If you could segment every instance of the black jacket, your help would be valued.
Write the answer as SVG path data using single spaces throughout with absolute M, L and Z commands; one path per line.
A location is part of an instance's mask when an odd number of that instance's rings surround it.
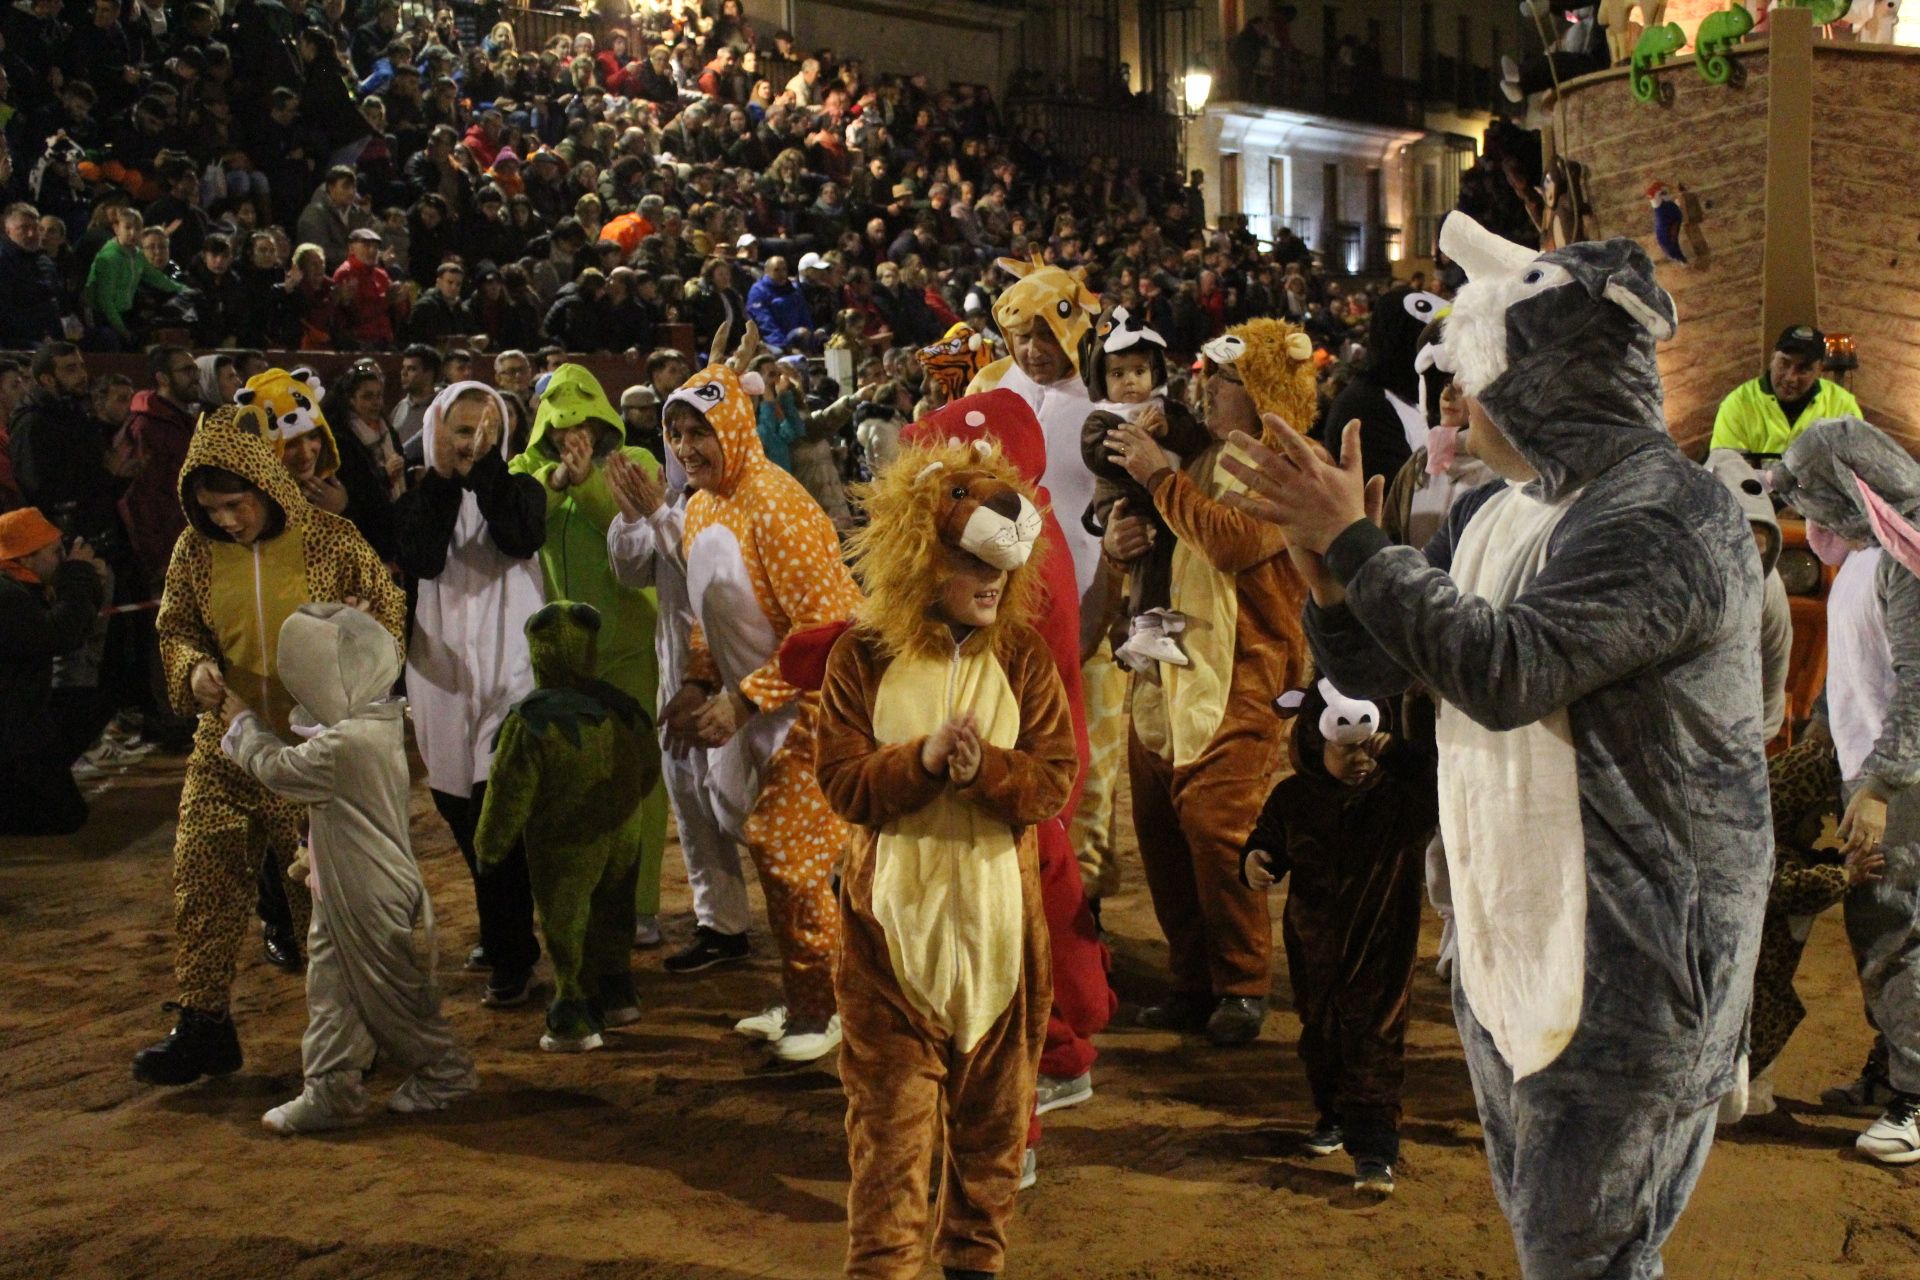
M 68 534 L 86 537 L 109 560 L 125 550 L 116 506 L 123 485 L 104 466 L 108 442 L 85 402 L 34 388 L 16 412 L 10 426 L 12 460 L 17 483 L 26 504 L 37 507 Z
M 348 504 L 343 514 L 384 562 L 396 559 L 395 508 L 386 477 L 370 450 L 355 435 L 350 425 L 345 425 L 334 438 L 341 459 L 337 476 L 347 494 Z
M 32 350 L 46 340 L 62 338 L 61 314 L 63 298 L 58 269 L 46 252 L 23 250 L 11 240 L 0 236 L 0 297 L 6 301 L 0 308 L 0 347 L 10 350 Z
M 501 553 L 515 559 L 528 559 L 538 552 L 546 539 L 546 494 L 541 482 L 532 476 L 512 473 L 496 451 L 478 459 L 465 477 L 444 477 L 430 467 L 417 485 L 394 505 L 398 561 L 404 572 L 416 579 L 434 579 L 444 570 L 464 493 L 474 492 L 492 542 Z
M 606 342 L 610 319 L 610 310 L 604 296 L 590 297 L 576 284 L 569 284 L 560 289 L 545 319 L 544 327 L 550 341 L 559 345 L 569 352 L 583 353 L 607 350 Z
M 38 587 L 0 575 L 0 761 L 48 751 L 57 738 L 49 719 L 54 659 L 80 647 L 89 638 L 104 598 L 102 579 L 90 566 L 71 561 L 62 565 L 53 578 L 51 605 Z
M 449 302 L 437 289 L 428 289 L 414 304 L 404 329 L 404 342 L 438 345 L 444 339 L 467 334 L 461 303 L 457 300 Z

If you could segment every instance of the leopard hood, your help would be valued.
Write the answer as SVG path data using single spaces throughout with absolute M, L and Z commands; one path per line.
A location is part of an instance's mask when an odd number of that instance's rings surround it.
M 231 538 L 211 523 L 192 496 L 192 484 L 197 473 L 216 469 L 238 476 L 259 491 L 271 507 L 268 538 L 288 528 L 300 528 L 310 520 L 311 508 L 303 493 L 281 463 L 267 436 L 270 427 L 264 411 L 256 406 L 225 405 L 202 414 L 193 436 L 180 475 L 178 490 L 182 511 L 193 530 L 214 541 L 231 542 Z

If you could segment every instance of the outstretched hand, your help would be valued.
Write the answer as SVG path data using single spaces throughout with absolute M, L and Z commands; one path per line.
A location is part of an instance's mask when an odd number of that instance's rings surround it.
M 1364 477 L 1360 421 L 1348 422 L 1342 436 L 1342 463 L 1336 464 L 1276 414 L 1263 419 L 1280 447 L 1273 450 L 1242 432 L 1233 432 L 1232 441 L 1251 461 L 1247 463 L 1229 453 L 1222 456 L 1222 466 L 1248 486 L 1248 493 L 1227 495 L 1226 502 L 1245 513 L 1279 526 L 1286 532 L 1290 557 L 1320 607 L 1331 607 L 1344 599 L 1344 590 L 1324 565 L 1324 552 L 1341 533 L 1361 519 L 1379 522 L 1384 503 L 1385 476 Z

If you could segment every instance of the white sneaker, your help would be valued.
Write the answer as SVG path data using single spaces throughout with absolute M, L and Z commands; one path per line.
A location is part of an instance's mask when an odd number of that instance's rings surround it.
M 1891 1165 L 1906 1165 L 1920 1162 L 1920 1094 L 1898 1093 L 1885 1111 L 1856 1141 L 1856 1149 L 1864 1155 L 1880 1163 Z
M 656 949 L 663 945 L 663 937 L 657 915 L 644 915 L 637 918 L 633 946 L 639 950 Z
M 1763 1074 L 1750 1081 L 1747 1102 L 1746 1115 L 1750 1117 L 1765 1116 L 1775 1113 L 1777 1106 L 1773 1083 L 1767 1075 Z
M 782 1004 L 776 1004 L 755 1015 L 739 1020 L 734 1026 L 733 1031 L 750 1039 L 769 1041 L 777 1041 L 783 1037 L 787 1018 L 787 1008 Z
M 100 769 L 115 769 L 129 767 L 146 758 L 155 748 L 150 744 L 127 744 L 108 736 L 104 736 L 81 757 Z
M 1037 1151 L 1029 1146 L 1024 1152 L 1020 1177 L 1016 1190 L 1028 1190 L 1037 1184 Z
M 304 1094 L 267 1112 L 262 1117 L 262 1123 L 265 1128 L 279 1136 L 290 1136 L 335 1130 L 361 1125 L 366 1119 L 364 1114 L 340 1114 L 327 1110 Z
M 1093 1096 L 1090 1070 L 1072 1078 L 1039 1077 L 1036 1089 L 1036 1115 L 1043 1115 L 1053 1111 L 1074 1106 L 1091 1100 Z
M 781 1062 L 798 1063 L 815 1061 L 838 1047 L 842 1038 L 841 1020 L 837 1014 L 831 1016 L 825 1029 L 821 1032 L 796 1034 L 789 1031 L 772 1043 L 772 1055 Z
M 74 761 L 70 768 L 71 775 L 76 782 L 93 782 L 107 777 L 105 770 L 90 761 L 83 755 Z
M 478 1075 L 470 1069 L 458 1079 L 437 1081 L 410 1074 L 396 1089 L 387 1102 L 388 1110 L 401 1114 L 416 1114 L 442 1110 L 455 1099 L 475 1092 L 478 1088 Z
M 539 1046 L 544 1051 L 555 1053 L 581 1053 L 594 1051 L 603 1047 L 604 1039 L 598 1032 L 593 1032 L 581 1037 L 557 1037 L 548 1031 L 541 1036 Z

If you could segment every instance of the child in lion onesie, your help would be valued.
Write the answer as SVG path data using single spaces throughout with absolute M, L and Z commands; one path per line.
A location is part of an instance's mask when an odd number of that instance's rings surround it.
M 929 1167 L 937 1146 L 946 1155 L 934 1249 L 948 1278 L 997 1275 L 1020 1173 L 1051 999 L 1051 971 L 1035 829 L 1066 806 L 1077 766 L 1071 715 L 1053 654 L 1034 628 L 1041 515 L 1014 466 L 988 444 L 910 446 L 864 494 L 870 521 L 851 546 L 869 601 L 829 655 L 817 734 L 816 774 L 832 809 L 855 827 L 839 891 L 845 937 L 835 983 L 844 1033 L 840 1072 L 847 1093 L 850 1163 L 848 1276 L 872 1280 L 916 1278 L 925 1262 Z
M 509 714 L 496 737 L 492 772 L 474 840 L 481 873 L 506 862 L 524 839 L 527 869 L 557 986 L 540 1045 L 549 1052 L 586 1052 L 601 1047 L 603 1029 L 631 1024 L 640 1017 L 631 971 L 636 881 L 641 872 L 640 830 L 647 817 L 643 800 L 659 780 L 659 753 L 649 714 L 638 701 L 597 676 L 602 615 L 584 602 L 556 601 L 533 613 L 525 627 L 536 689 Z

